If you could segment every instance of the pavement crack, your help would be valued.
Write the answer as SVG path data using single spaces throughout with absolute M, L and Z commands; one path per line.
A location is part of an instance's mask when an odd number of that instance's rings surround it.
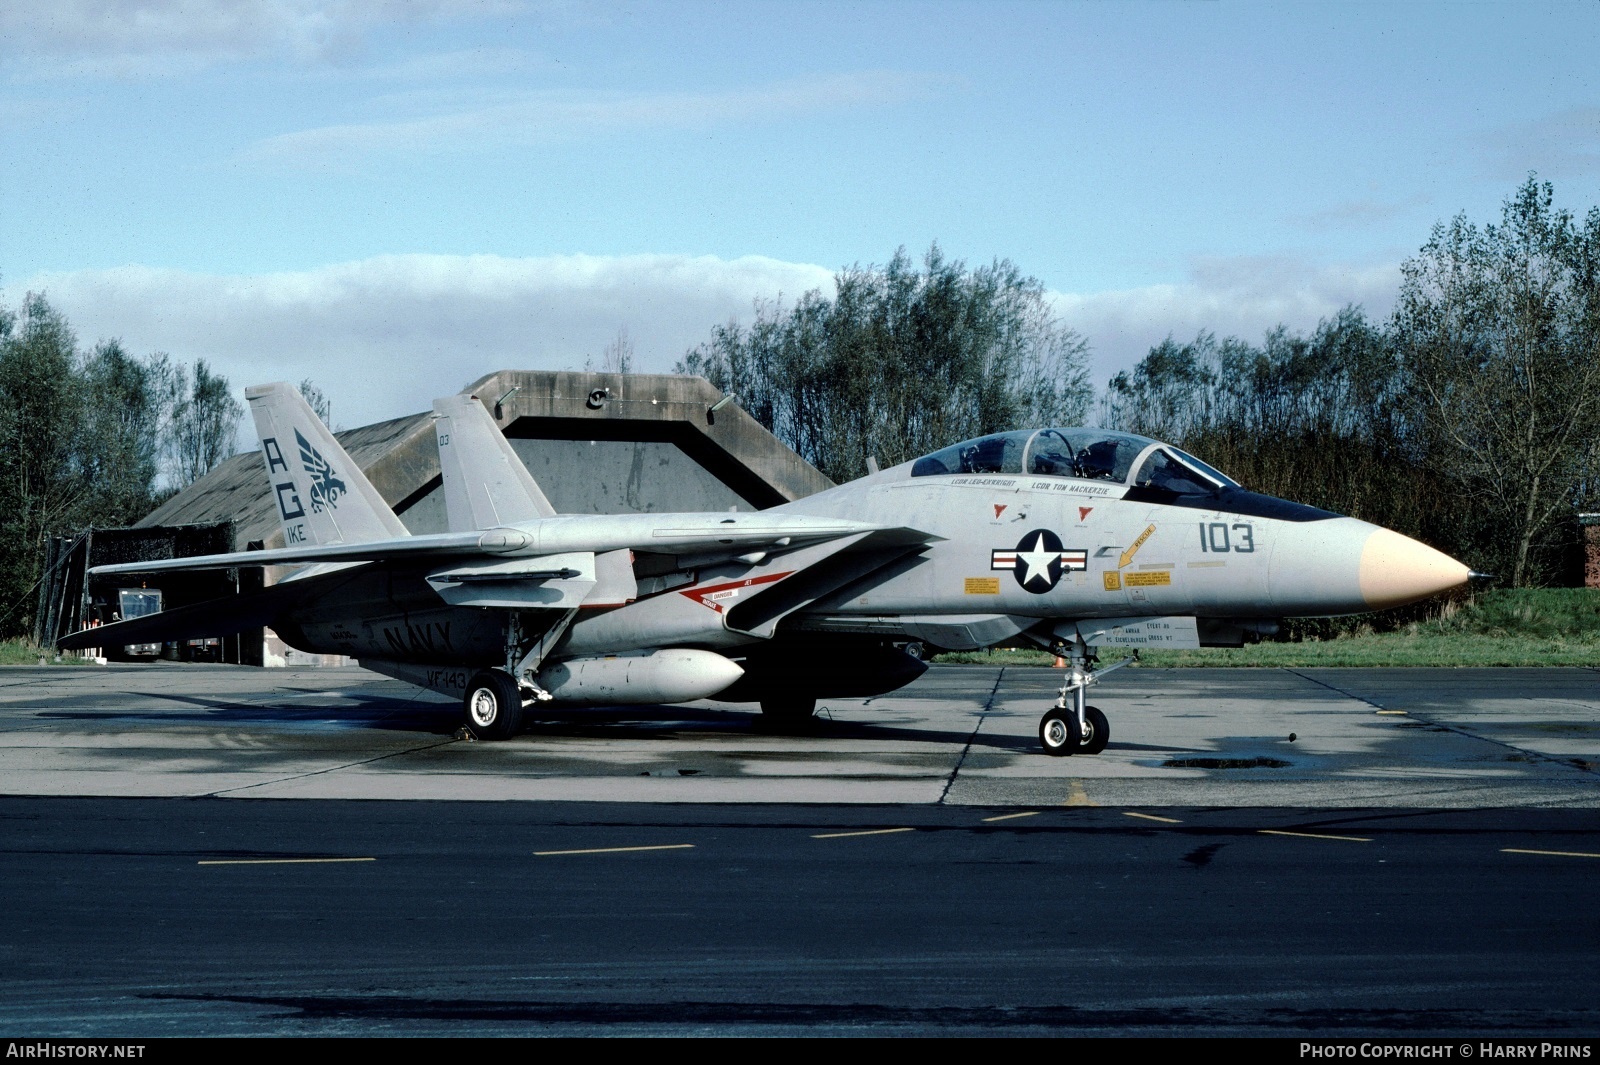
M 421 752 L 458 742 L 455 738 L 384 753 L 371 757 L 307 772 L 288 775 L 237 787 L 224 789 L 209 793 L 207 797 L 225 797 L 241 792 L 257 788 L 296 780 L 300 780 L 378 762 L 394 757 Z
M 1494 745 L 1526 757 L 1592 775 L 1596 773 L 1596 766 L 1587 762 L 1547 754 L 1508 742 L 1479 734 L 1467 728 L 1435 720 L 1430 717 L 1418 714 L 1410 709 L 1404 709 L 1408 719 L 1422 722 L 1433 727 L 1466 738 Z M 1380 710 L 1397 709 L 1286 666 L 1285 671 L 1329 690 L 1366 704 Z
M 1005 672 L 1005 667 L 1002 667 L 996 677 L 994 684 L 978 717 L 977 723 L 969 736 L 955 765 L 952 769 L 936 804 L 944 805 L 949 792 L 964 763 L 987 716 L 991 711 Z

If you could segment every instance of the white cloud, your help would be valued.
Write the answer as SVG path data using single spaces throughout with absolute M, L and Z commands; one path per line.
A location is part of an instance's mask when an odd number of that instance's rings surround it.
M 662 372 L 730 317 L 752 318 L 752 300 L 832 287 L 831 270 L 753 256 L 736 259 L 659 255 L 617 257 L 567 256 L 516 259 L 493 256 L 402 255 L 381 257 L 290 273 L 220 276 L 138 266 L 40 275 L 6 287 L 3 303 L 15 308 L 26 290 L 42 291 L 64 313 L 85 345 L 114 336 L 134 355 L 161 350 L 185 361 L 203 357 L 236 386 L 312 377 L 332 399 L 336 422 L 349 427 L 427 409 L 434 397 L 455 392 L 483 374 L 505 368 L 545 369 L 582 368 L 588 355 L 597 363 L 620 327 L 629 330 L 640 372 Z
M 830 268 L 753 256 L 734 259 L 664 255 L 542 257 L 403 255 L 374 258 L 297 272 L 251 275 L 212 275 L 137 266 L 41 275 L 7 286 L 0 299 L 15 309 L 26 290 L 41 290 L 66 315 L 85 345 L 115 336 L 135 355 L 161 350 L 186 361 L 204 357 L 236 386 L 311 377 L 330 395 L 338 423 L 353 426 L 427 409 L 432 400 L 496 369 L 581 369 L 589 356 L 597 365 L 620 328 L 628 329 L 640 372 L 669 372 L 673 363 L 731 317 L 750 322 L 755 299 L 791 301 L 811 288 L 833 291 Z M 1348 303 L 1362 304 L 1375 319 L 1388 314 L 1399 279 L 1398 266 L 1316 266 L 1288 256 L 1197 260 L 1183 282 L 1100 292 L 1050 294 L 1064 322 L 1090 339 L 1093 381 L 1099 390 L 1116 371 L 1130 367 L 1169 334 L 1186 341 L 1204 330 L 1256 341 L 1278 323 L 1304 333 Z
M 1053 293 L 1061 319 L 1089 339 L 1092 347 L 1092 379 L 1098 391 L 1119 370 L 1130 368 L 1168 335 L 1185 342 L 1203 331 L 1259 342 L 1267 330 L 1281 324 L 1296 332 L 1307 332 L 1349 303 L 1363 306 L 1370 317 L 1381 320 L 1390 312 L 1400 279 L 1399 264 L 1319 266 L 1288 256 L 1195 259 L 1185 282 L 1085 294 Z
M 451 147 L 538 142 L 598 132 L 645 128 L 683 128 L 751 119 L 770 120 L 790 115 L 891 104 L 929 94 L 945 80 L 931 76 L 888 71 L 866 71 L 770 84 L 721 92 L 538 91 L 521 93 L 483 105 L 388 120 L 332 125 L 281 134 L 256 143 L 242 153 L 247 159 L 305 161 L 389 151 L 413 152 Z
M 380 27 L 457 19 L 481 19 L 514 12 L 527 6 L 518 0 L 51 0 L 47 3 L 0 3 L 0 38 L 6 41 L 7 58 L 29 76 L 132 75 L 172 73 L 226 61 L 286 55 L 303 62 L 322 61 L 359 49 L 369 35 Z

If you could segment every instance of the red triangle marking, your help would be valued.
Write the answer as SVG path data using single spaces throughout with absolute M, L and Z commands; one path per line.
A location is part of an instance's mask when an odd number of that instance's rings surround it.
M 737 598 L 739 590 L 771 583 L 791 575 L 794 571 L 786 571 L 780 573 L 770 574 L 712 585 L 680 590 L 681 594 L 719 613 L 723 612 L 722 600 Z

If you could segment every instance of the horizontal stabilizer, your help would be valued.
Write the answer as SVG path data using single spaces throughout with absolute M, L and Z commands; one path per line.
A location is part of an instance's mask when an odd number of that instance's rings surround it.
M 79 650 L 94 647 L 114 647 L 138 643 L 152 643 L 231 635 L 247 629 L 270 625 L 275 618 L 306 595 L 307 582 L 290 582 L 243 594 L 194 604 L 78 631 L 61 638 L 56 645 L 60 650 Z

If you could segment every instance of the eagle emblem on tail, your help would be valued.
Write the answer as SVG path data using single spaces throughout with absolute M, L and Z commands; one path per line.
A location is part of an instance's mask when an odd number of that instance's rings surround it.
M 338 497 L 347 492 L 347 487 L 343 481 L 337 478 L 331 465 L 306 439 L 296 428 L 295 434 L 302 463 L 311 480 L 310 499 L 313 513 L 320 513 L 325 507 L 336 508 Z

